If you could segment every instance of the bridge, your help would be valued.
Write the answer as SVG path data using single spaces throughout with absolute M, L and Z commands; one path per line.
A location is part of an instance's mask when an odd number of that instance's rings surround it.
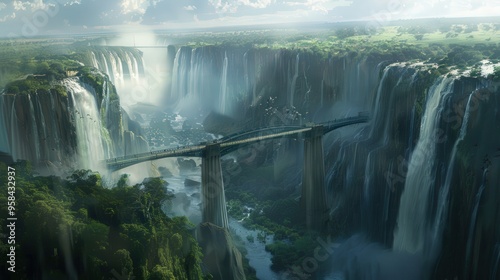
M 108 159 L 104 161 L 109 170 L 115 171 L 142 162 L 172 157 L 202 157 L 202 222 L 209 222 L 221 227 L 227 227 L 228 224 L 220 157 L 243 147 L 257 142 L 281 138 L 304 138 L 304 168 L 302 188 L 302 205 L 305 211 L 305 222 L 308 228 L 320 230 L 324 227 L 327 220 L 327 212 L 325 188 L 325 177 L 322 139 L 323 135 L 341 127 L 368 122 L 369 116 L 360 112 L 357 116 L 350 117 L 314 124 L 267 127 L 239 132 L 213 141 L 175 148 L 149 152 Z

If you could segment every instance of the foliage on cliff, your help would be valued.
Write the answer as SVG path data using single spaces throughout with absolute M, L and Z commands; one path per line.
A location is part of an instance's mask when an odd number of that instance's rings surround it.
M 112 279 L 118 275 L 124 279 L 203 279 L 200 265 L 202 253 L 191 232 L 192 225 L 183 217 L 169 218 L 161 210 L 161 202 L 168 198 L 164 186 L 165 182 L 157 178 L 146 179 L 142 184 L 127 187 L 126 180 L 121 180 L 116 188 L 108 189 L 103 187 L 100 174 L 85 170 L 79 170 L 66 179 L 55 177 L 33 177 L 29 163 L 23 162 L 15 165 L 16 171 L 16 239 L 16 276 L 20 279 L 36 279 L 40 278 L 55 279 Z M 7 272 L 5 258 L 10 246 L 4 239 L 0 239 L 0 248 L 2 263 L 2 273 Z M 6 165 L 0 164 L 1 168 L 0 181 L 7 182 Z M 7 191 L 0 193 L 0 203 L 7 205 Z M 5 228 L 6 220 L 4 216 L 0 225 Z M 7 211 L 2 211 L 2 215 L 6 215 Z
M 59 82 L 67 77 L 78 76 L 85 82 L 92 86 L 99 95 L 103 92 L 103 88 L 105 77 L 91 67 L 84 65 L 91 65 L 88 57 L 88 53 L 87 49 L 81 49 L 81 46 L 75 45 L 70 46 L 53 44 L 47 45 L 40 43 L 21 47 L 22 51 L 12 53 L 11 49 L 7 47 L 0 49 L 0 89 L 4 88 L 6 94 L 13 94 L 56 93 L 66 97 L 67 94 L 65 89 Z M 112 99 L 117 98 L 116 90 L 110 86 Z M 0 47 L 6 44 L 0 43 Z

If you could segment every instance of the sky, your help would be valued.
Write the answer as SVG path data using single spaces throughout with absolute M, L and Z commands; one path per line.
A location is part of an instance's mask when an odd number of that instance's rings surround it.
M 340 0 L 0 0 L 0 37 L 31 37 L 40 35 L 108 31 L 139 31 L 153 28 L 158 29 L 162 28 L 171 29 L 224 26 L 301 22 L 331 22 L 361 20 L 371 21 L 377 24 L 382 24 L 388 20 L 433 17 L 492 16 L 500 15 L 500 0 Z

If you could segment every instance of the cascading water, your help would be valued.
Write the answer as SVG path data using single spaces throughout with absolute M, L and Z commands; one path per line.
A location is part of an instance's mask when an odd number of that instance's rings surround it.
M 295 63 L 294 72 L 290 88 L 289 95 L 289 104 L 292 108 L 294 105 L 294 100 L 296 85 L 298 77 L 299 68 L 300 56 L 298 53 L 296 56 Z
M 227 86 L 228 66 L 228 60 L 227 53 L 224 53 L 224 58 L 222 74 L 220 89 L 220 104 L 219 109 L 223 114 L 226 113 L 226 101 L 228 97 L 227 94 Z
M 67 88 L 70 103 L 74 110 L 73 115 L 77 138 L 77 144 L 78 158 L 80 162 L 80 167 L 85 168 L 96 168 L 99 161 L 104 159 L 104 148 L 102 139 L 100 115 L 97 108 L 95 97 L 86 89 L 80 85 L 77 80 L 71 78 L 63 81 L 63 85 Z
M 0 119 L 0 131 L 4 132 L 6 133 L 0 133 L 0 151 L 4 151 L 3 152 L 12 150 L 10 148 L 10 147 L 8 138 L 9 132 L 7 128 L 8 127 L 6 123 L 5 123 L 7 119 L 3 115 Z M 2 112 L 6 112 L 10 111 L 6 108 L 6 103 L 2 102 L 0 102 L 1 113 Z M 0 100 L 3 100 L 3 96 L 1 94 L 0 96 Z
M 479 208 L 481 201 L 482 195 L 486 186 L 486 178 L 488 171 L 487 167 L 483 172 L 483 176 L 481 185 L 476 195 L 475 200 L 474 206 L 469 225 L 467 244 L 466 253 L 466 257 L 465 264 L 466 262 L 465 277 L 469 274 L 471 254 L 472 254 L 473 243 L 475 239 L 475 235 L 476 225 L 478 214 Z
M 24 158 L 25 154 L 23 151 L 25 148 L 21 143 L 21 138 L 19 134 L 17 128 L 16 130 L 17 125 L 16 120 L 17 122 L 16 105 L 15 107 L 16 100 L 17 94 L 13 99 L 10 111 L 8 109 L 4 112 L 11 112 L 10 117 L 5 119 L 10 119 L 10 129 L 6 129 L 7 132 L 6 135 L 10 135 L 10 151 L 14 161 Z M 8 106 L 8 104 L 6 101 L 5 105 Z
M 422 122 L 419 140 L 411 156 L 403 193 L 402 193 L 396 228 L 394 238 L 393 249 L 400 251 L 405 251 L 411 253 L 424 253 L 424 249 L 428 244 L 425 243 L 429 242 L 435 243 L 432 240 L 426 240 L 431 233 L 428 221 L 428 212 L 430 192 L 435 182 L 436 146 L 436 133 L 441 115 L 440 114 L 443 109 L 445 96 L 452 92 L 453 79 L 449 78 L 440 78 L 429 90 L 429 96 Z
M 29 105 L 29 114 L 31 118 L 31 122 L 30 122 L 32 126 L 31 128 L 33 132 L 34 142 L 34 143 L 38 143 L 34 145 L 35 151 L 35 157 L 40 160 L 40 146 L 37 144 L 40 143 L 39 138 L 40 138 L 36 120 L 35 117 L 35 113 L 31 95 L 28 95 Z

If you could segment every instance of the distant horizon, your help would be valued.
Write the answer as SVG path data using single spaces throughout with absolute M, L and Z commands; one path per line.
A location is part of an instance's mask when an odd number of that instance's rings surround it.
M 173 31 L 207 30 L 205 29 L 274 25 L 292 25 L 313 23 L 322 24 L 349 22 L 372 22 L 378 25 L 384 25 L 391 21 L 416 19 L 496 17 L 500 14 L 500 1 L 485 1 L 477 3 L 471 0 L 425 0 L 421 1 L 411 0 L 295 0 L 233 0 L 229 1 L 215 0 L 190 0 L 175 2 L 168 0 L 110 0 L 103 2 L 87 0 L 16 0 L 9 3 L 0 3 L 0 38 L 30 38 L 79 34 L 96 34 L 104 32 L 116 33 L 145 32 L 153 32 L 158 30 Z
M 75 36 L 92 36 L 115 35 L 123 34 L 128 35 L 140 34 L 142 32 L 146 32 L 150 35 L 157 35 L 163 33 L 177 33 L 220 32 L 249 31 L 263 30 L 284 29 L 317 28 L 321 26 L 355 24 L 369 24 L 369 20 L 360 20 L 350 20 L 330 22 L 324 21 L 283 22 L 265 23 L 232 25 L 196 26 L 190 26 L 181 28 L 177 27 L 168 27 L 156 25 L 120 26 L 108 26 L 110 27 L 91 30 L 80 30 L 76 32 L 37 34 L 33 36 L 24 36 L 14 37 L 0 34 L 0 40 L 10 39 L 19 40 L 26 39 L 63 38 Z M 500 25 L 500 15 L 496 16 L 446 17 L 428 17 L 405 19 L 396 19 L 377 24 L 381 27 L 386 26 L 393 26 L 402 23 L 437 20 L 450 21 L 456 21 L 459 25 L 461 21 L 472 20 L 483 23 L 495 23 L 496 20 Z

